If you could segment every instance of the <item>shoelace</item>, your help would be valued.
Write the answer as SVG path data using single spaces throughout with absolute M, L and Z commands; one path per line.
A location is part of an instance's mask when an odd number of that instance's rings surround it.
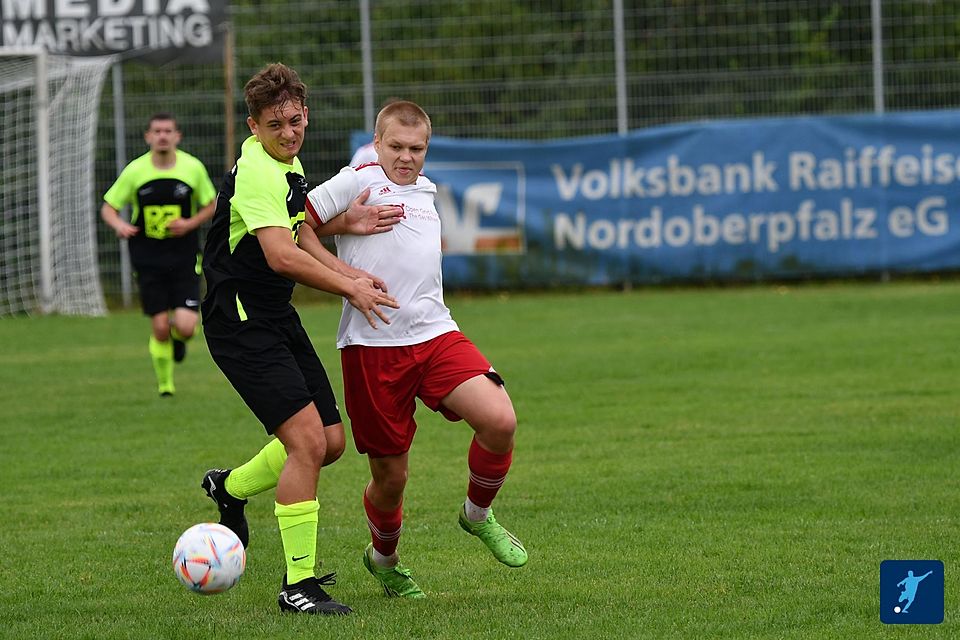
M 319 601 L 324 602 L 333 600 L 333 598 L 323 590 L 321 585 L 327 586 L 336 584 L 336 573 L 332 572 L 323 576 L 309 580 L 300 588 L 303 593 Z
M 320 577 L 316 578 L 317 584 L 327 586 L 336 585 L 336 572 L 331 572 Z

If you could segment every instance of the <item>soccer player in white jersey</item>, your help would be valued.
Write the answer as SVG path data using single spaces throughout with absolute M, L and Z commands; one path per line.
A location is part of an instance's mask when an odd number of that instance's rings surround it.
M 349 167 L 308 193 L 307 208 L 321 235 L 335 234 L 339 257 L 354 268 L 381 274 L 400 308 L 383 310 L 391 322 L 375 330 L 348 305 L 344 305 L 336 343 L 341 352 L 346 406 L 357 450 L 367 455 L 372 476 L 362 496 L 372 540 L 363 553 L 363 563 L 389 596 L 419 598 L 425 595 L 399 560 L 397 549 L 402 527 L 402 503 L 408 472 L 408 453 L 417 426 L 414 417 L 416 397 L 451 421 L 463 420 L 475 431 L 467 456 L 469 472 L 467 496 L 459 514 L 459 525 L 480 539 L 500 562 L 512 567 L 524 566 L 529 556 L 521 543 L 495 520 L 490 506 L 510 469 L 517 419 L 501 377 L 470 340 L 461 333 L 444 302 L 442 289 L 440 220 L 434 204 L 436 186 L 421 173 L 430 139 L 431 125 L 427 114 L 413 102 L 399 101 L 385 106 L 377 116 L 374 141 L 380 163 Z M 402 218 L 389 232 L 363 236 L 342 234 L 342 213 L 365 189 L 371 190 L 366 205 L 391 204 L 404 208 Z

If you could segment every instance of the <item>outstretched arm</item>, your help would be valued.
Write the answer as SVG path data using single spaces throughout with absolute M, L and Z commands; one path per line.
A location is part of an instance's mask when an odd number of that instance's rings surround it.
M 301 229 L 299 236 L 299 246 L 326 267 L 340 274 L 352 279 L 363 278 L 368 278 L 373 281 L 375 287 L 387 293 L 387 285 L 383 280 L 364 271 L 354 268 L 341 260 L 327 249 L 315 234 L 305 229 Z
M 256 235 L 270 268 L 277 273 L 309 287 L 342 296 L 365 316 L 372 327 L 377 328 L 374 314 L 388 325 L 390 321 L 379 306 L 399 307 L 395 299 L 375 287 L 372 280 L 365 278 L 352 279 L 329 268 L 293 242 L 289 228 L 279 227 L 264 227 L 256 230 Z
M 394 205 L 381 205 L 377 206 L 364 204 L 369 195 L 369 188 L 361 190 L 355 169 L 346 167 L 339 173 L 315 188 L 308 193 L 306 204 L 308 223 L 318 237 L 345 234 L 366 235 L 388 231 L 402 218 L 403 209 Z M 371 278 L 377 287 L 386 292 L 386 284 L 382 279 L 337 260 L 336 270 L 352 278 Z

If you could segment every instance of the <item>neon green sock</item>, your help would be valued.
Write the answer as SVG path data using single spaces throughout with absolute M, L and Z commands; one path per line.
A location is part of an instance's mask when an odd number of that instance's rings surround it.
M 162 342 L 151 335 L 149 341 L 149 350 L 152 360 L 158 384 L 159 393 L 174 393 L 175 389 L 173 379 L 173 346 L 170 340 Z
M 186 342 L 191 338 L 186 338 L 182 336 L 175 326 L 171 324 L 170 329 L 170 334 L 171 338 L 182 342 Z
M 241 499 L 245 499 L 276 487 L 281 472 L 287 457 L 284 446 L 278 439 L 274 438 L 246 463 L 232 470 L 225 483 L 225 488 L 230 495 Z
M 278 520 L 287 567 L 287 585 L 294 584 L 306 578 L 314 576 L 314 572 L 317 537 L 319 502 L 314 500 L 285 505 L 275 503 L 275 514 Z

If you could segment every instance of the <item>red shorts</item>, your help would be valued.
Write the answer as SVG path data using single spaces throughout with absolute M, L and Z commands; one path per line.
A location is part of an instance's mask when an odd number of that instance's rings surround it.
M 342 348 L 341 355 L 346 407 L 357 451 L 376 457 L 399 455 L 409 450 L 417 427 L 414 416 L 418 396 L 432 411 L 440 411 L 448 420 L 456 421 L 462 418 L 441 405 L 441 401 L 460 384 L 478 375 L 487 375 L 500 385 L 503 381 L 473 343 L 458 331 L 452 331 L 420 344 L 394 347 L 377 347 L 354 345 Z

